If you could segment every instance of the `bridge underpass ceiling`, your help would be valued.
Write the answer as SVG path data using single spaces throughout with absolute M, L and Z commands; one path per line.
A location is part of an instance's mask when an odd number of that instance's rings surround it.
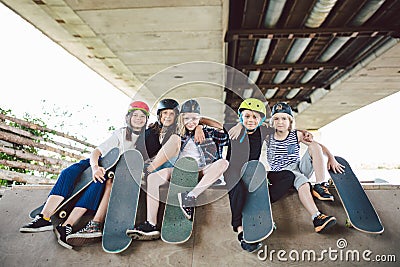
M 398 39 L 400 22 L 395 19 L 400 10 L 400 1 L 349 0 L 345 1 L 326 0 L 288 1 L 283 0 L 227 1 L 222 0 L 182 1 L 142 0 L 138 1 L 118 0 L 113 1 L 97 0 L 88 1 L 72 0 L 0 0 L 2 2 L 61 46 L 130 97 L 135 95 L 145 80 L 167 67 L 190 61 L 209 61 L 228 64 L 249 75 L 251 71 L 261 71 L 255 82 L 261 90 L 263 95 L 250 95 L 256 97 L 264 97 L 268 89 L 276 89 L 275 95 L 267 100 L 271 104 L 284 99 L 297 111 L 297 123 L 301 128 L 316 129 L 343 115 L 400 90 L 400 55 Z M 163 79 L 151 87 L 155 94 L 174 97 L 181 102 L 187 98 L 200 97 L 205 115 L 222 120 L 224 115 L 224 102 L 235 110 L 240 99 L 217 86 L 208 84 L 186 84 L 177 87 L 165 95 L 171 83 L 197 79 L 197 72 L 189 70 L 168 77 L 161 75 Z M 333 6 L 317 28 L 304 26 L 309 16 L 320 2 Z M 320 56 L 338 36 L 348 40 L 330 60 L 321 61 Z M 287 60 L 288 56 L 297 39 L 306 39 L 307 46 L 297 60 Z M 263 61 L 254 62 L 257 45 L 262 38 L 271 43 Z M 263 24 L 270 7 L 278 14 L 279 3 L 283 7 L 276 23 L 267 27 Z M 210 68 L 204 76 L 218 83 L 225 78 L 223 70 Z M 290 74 L 281 82 L 273 82 L 278 71 L 286 71 Z M 317 74 L 307 82 L 301 82 L 308 70 L 316 69 Z M 360 13 L 370 14 L 365 23 L 356 17 Z M 290 100 L 286 95 L 294 88 L 299 92 Z M 141 92 L 142 97 L 152 103 L 155 98 Z M 247 85 L 240 85 L 243 94 Z M 206 102 L 206 96 L 216 100 Z M 363 7 L 369 7 L 366 12 Z

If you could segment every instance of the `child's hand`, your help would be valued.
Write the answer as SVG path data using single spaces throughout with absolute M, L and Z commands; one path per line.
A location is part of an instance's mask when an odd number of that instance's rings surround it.
M 242 129 L 242 126 L 239 122 L 238 124 L 231 128 L 228 132 L 229 136 L 231 140 L 234 140 L 238 138 L 240 134 Z
M 103 167 L 98 166 L 94 166 L 92 169 L 93 176 L 92 177 L 93 181 L 96 183 L 98 180 L 101 184 L 102 183 L 107 179 L 104 178 L 106 171 Z
M 344 171 L 345 166 L 344 166 L 337 162 L 335 158 L 334 157 L 330 157 L 329 159 L 328 157 L 328 161 L 327 166 L 328 164 L 328 170 L 332 170 L 335 173 L 343 173 Z
M 203 127 L 201 125 L 197 125 L 199 126 L 196 126 L 195 130 L 194 141 L 197 143 L 201 143 L 205 141 L 205 136 L 203 131 Z
M 302 141 L 306 144 L 308 145 L 312 143 L 314 141 L 313 139 L 313 135 L 309 132 L 305 130 L 297 130 L 302 133 L 303 137 Z

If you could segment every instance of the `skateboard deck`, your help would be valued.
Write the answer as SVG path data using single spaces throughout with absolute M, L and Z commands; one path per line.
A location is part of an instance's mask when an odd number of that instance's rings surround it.
M 335 157 L 338 162 L 345 167 L 344 171 L 342 174 L 329 171 L 329 172 L 344 208 L 351 224 L 356 229 L 368 233 L 379 234 L 383 232 L 384 228 L 379 217 L 359 181 L 346 160 L 340 157 Z
M 245 241 L 250 243 L 259 242 L 267 238 L 272 233 L 274 226 L 272 214 L 271 205 L 265 168 L 261 162 L 253 160 L 244 164 L 241 171 L 241 178 L 248 189 L 248 193 L 245 205 L 244 205 L 242 213 L 243 233 L 243 237 Z
M 180 159 L 175 163 L 170 182 L 167 198 L 167 202 L 165 208 L 163 221 L 161 229 L 161 238 L 165 243 L 178 244 L 186 242 L 190 238 L 193 228 L 194 213 L 192 220 L 188 220 L 183 213 L 180 207 L 177 194 L 182 192 L 191 191 L 196 185 L 198 181 L 198 166 L 196 160 L 190 157 L 186 157 Z
M 112 187 L 104 226 L 102 242 L 103 250 L 109 253 L 119 253 L 128 248 L 132 241 L 132 239 L 126 235 L 126 229 L 133 229 L 134 225 L 138 203 L 144 163 L 143 158 L 139 151 L 135 150 L 127 150 L 120 158 L 116 166 L 115 172 L 115 176 Z
M 70 198 L 64 200 L 56 209 L 51 217 L 52 224 L 56 226 L 65 221 L 79 199 L 84 190 L 89 186 L 92 181 L 92 172 L 91 167 L 88 167 L 81 175 L 77 180 Z M 115 165 L 118 160 L 119 156 L 119 148 L 113 148 L 103 157 L 99 161 L 99 165 L 105 168 L 107 172 L 106 175 L 110 177 L 114 176 L 113 175 L 113 171 L 108 171 Z M 30 217 L 33 218 L 42 211 L 45 204 L 42 204 L 41 206 L 35 209 L 30 213 Z

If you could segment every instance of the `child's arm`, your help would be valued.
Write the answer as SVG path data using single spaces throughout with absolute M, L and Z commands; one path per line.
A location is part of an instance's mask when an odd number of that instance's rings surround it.
M 308 140 L 305 133 L 302 133 L 305 131 L 297 131 L 298 140 L 304 144 L 308 146 L 313 143 L 316 144 L 317 144 L 321 147 L 323 154 L 327 156 L 328 158 L 327 166 L 328 170 L 331 170 L 335 172 L 336 173 L 342 173 L 344 168 L 344 166 L 338 163 L 332 153 L 323 145 L 317 142 L 312 140 L 310 143 L 309 140 Z M 308 133 L 306 130 L 305 132 Z
M 199 125 L 195 128 L 195 132 L 194 141 L 198 143 L 201 143 L 205 141 L 205 136 L 204 134 L 202 125 L 206 125 L 214 128 L 221 129 L 223 128 L 223 125 L 217 121 L 209 118 L 202 117 L 200 120 Z
M 215 128 L 219 129 L 223 129 L 223 125 L 219 122 L 213 119 L 209 118 L 201 117 L 200 122 L 199 120 L 199 124 L 205 125 Z
M 105 172 L 106 172 L 104 168 L 98 165 L 99 163 L 99 159 L 102 154 L 99 148 L 97 148 L 93 150 L 90 157 L 90 163 L 92 170 L 92 178 L 95 183 L 98 181 L 102 183 L 107 179 L 104 178 Z
M 302 134 L 302 140 L 301 142 L 305 143 L 307 146 L 307 144 L 311 144 L 312 141 L 313 143 L 313 135 L 309 132 L 305 130 L 297 130 L 296 128 L 297 132 Z M 299 138 L 299 134 L 298 134 L 298 135 Z M 300 139 L 299 140 L 300 142 Z
M 323 145 L 319 143 L 318 143 L 321 147 L 324 154 L 328 157 L 328 161 L 327 164 L 328 170 L 332 170 L 335 173 L 343 173 L 345 166 L 344 166 L 337 162 L 334 156 L 328 149 L 328 148 Z
M 241 123 L 239 122 L 228 131 L 229 137 L 230 139 L 234 140 L 238 138 L 240 134 L 243 127 Z

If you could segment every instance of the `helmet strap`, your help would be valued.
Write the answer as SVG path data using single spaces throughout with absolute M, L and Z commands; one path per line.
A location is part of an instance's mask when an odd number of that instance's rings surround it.
M 243 135 L 240 140 L 240 143 L 242 143 L 245 137 L 248 133 L 252 133 L 256 131 L 262 124 L 265 121 L 266 117 L 262 118 L 262 119 L 257 126 L 257 127 L 251 130 L 246 128 L 243 123 L 243 120 L 242 115 L 243 114 L 239 113 L 239 118 L 240 122 L 243 126 L 245 130 Z

